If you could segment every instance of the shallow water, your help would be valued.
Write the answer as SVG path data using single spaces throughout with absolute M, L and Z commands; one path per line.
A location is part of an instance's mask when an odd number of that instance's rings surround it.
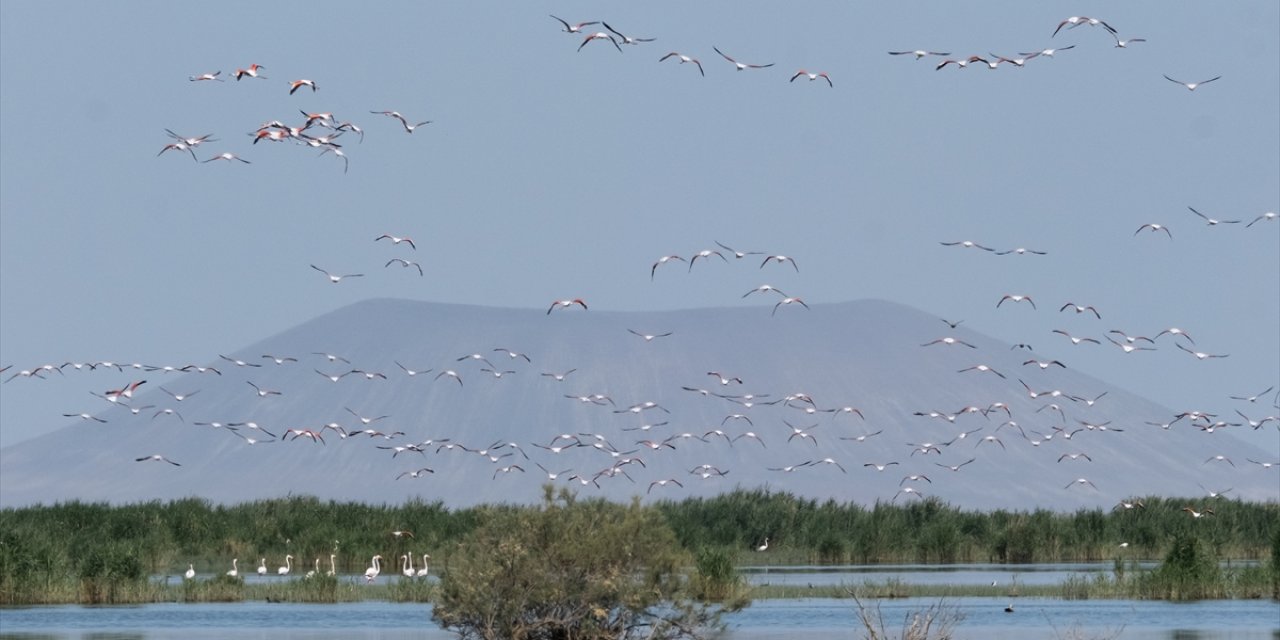
M 373 602 L 325 604 L 249 603 L 152 604 L 132 606 L 61 606 L 0 608 L 0 640 L 173 640 L 235 637 L 268 640 L 317 639 L 406 640 L 410 638 L 436 640 L 457 637 L 439 628 L 430 620 L 431 605 Z M 1029 638 L 1110 637 L 1139 640 L 1280 640 L 1280 603 L 1268 601 L 1210 601 L 1187 603 L 1120 600 L 1069 601 L 1050 598 L 1015 598 L 1013 613 L 1005 613 L 1009 598 L 948 598 L 947 602 L 966 616 L 956 629 L 958 639 L 1011 640 Z M 1111 571 L 1111 563 L 1022 565 L 946 565 L 745 567 L 743 571 L 752 583 L 821 586 L 900 580 L 907 584 L 940 584 L 966 586 L 1016 583 L 1023 585 L 1059 584 L 1072 575 Z M 725 617 L 729 628 L 724 640 L 796 640 L 797 635 L 818 640 L 858 638 L 863 635 L 853 601 L 846 599 L 806 598 L 759 600 L 745 610 Z M 891 637 L 907 617 L 938 602 L 937 597 L 865 601 L 868 607 L 877 607 Z M 247 582 L 266 582 L 300 579 L 250 575 Z M 363 582 L 362 575 L 342 578 Z
M 237 637 L 267 640 L 356 638 L 366 640 L 447 639 L 455 636 L 433 625 L 430 605 L 377 602 L 326 604 L 280 604 L 247 602 L 200 604 L 154 604 L 135 606 L 55 606 L 0 609 L 0 640 L 168 640 Z M 961 598 L 947 601 L 966 616 L 957 628 L 957 639 L 1067 638 L 1071 632 L 1099 635 L 1121 632 L 1118 637 L 1136 640 L 1273 640 L 1280 637 L 1280 604 L 1266 601 L 1211 601 L 1181 604 L 1150 601 L 1066 601 L 1054 599 L 1017 599 L 1014 613 L 1004 613 L 1008 601 L 989 598 Z M 783 599 L 758 601 L 744 611 L 728 616 L 729 630 L 725 640 L 794 640 L 797 634 L 817 640 L 858 637 L 859 622 L 852 601 L 831 599 Z M 934 598 L 869 601 L 868 607 L 878 606 L 886 627 L 892 631 L 908 616 L 937 602 Z

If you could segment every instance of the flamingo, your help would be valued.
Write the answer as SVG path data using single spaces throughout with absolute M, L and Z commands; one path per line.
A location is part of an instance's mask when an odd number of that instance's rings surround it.
M 598 21 L 584 22 L 573 25 L 571 25 L 566 21 L 553 15 L 549 16 L 564 25 L 563 31 L 569 33 L 580 33 L 583 27 L 598 24 Z
M 265 557 L 260 559 L 260 564 L 256 571 L 258 575 L 263 576 L 267 575 L 268 569 L 265 561 Z
M 1169 229 L 1164 225 L 1157 223 L 1147 223 L 1139 227 L 1134 234 L 1135 236 L 1145 229 L 1147 229 L 1153 232 L 1164 231 L 1170 239 L 1172 239 L 1172 235 Z
M 770 538 L 766 537 L 763 543 L 755 549 L 758 552 L 762 552 L 767 550 L 769 545 L 769 539 Z
M 584 310 L 588 309 L 586 303 L 581 299 L 576 299 L 558 300 L 552 302 L 546 313 L 548 315 L 554 310 L 558 308 L 569 308 L 576 304 L 581 306 Z
M 385 233 L 375 238 L 375 242 L 384 239 L 390 239 L 393 245 L 398 245 L 402 243 L 408 244 L 412 249 L 416 250 L 416 245 L 410 237 L 400 237 Z
M 596 32 L 586 36 L 576 51 L 580 51 L 584 47 L 593 40 L 609 40 L 621 54 L 622 50 L 617 40 L 611 34 L 604 32 Z
M 655 38 L 636 38 L 625 36 L 609 25 L 605 22 L 600 23 L 609 31 L 611 32 L 619 38 L 623 44 L 635 45 L 646 42 L 651 42 L 655 40 Z
M 184 574 L 184 579 L 190 580 L 195 577 L 196 573 L 193 567 L 193 564 L 189 564 L 189 568 Z
M 765 65 L 741 63 L 737 61 L 733 58 L 722 52 L 717 47 L 713 46 L 713 50 L 728 61 L 735 65 L 736 69 L 739 71 L 750 68 L 751 69 L 761 69 L 774 66 L 774 63 L 764 64 Z
M 286 576 L 290 573 L 291 569 L 291 563 L 292 555 L 286 555 L 286 565 L 284 566 L 278 567 L 277 572 L 278 576 Z
M 430 555 L 424 553 L 422 560 L 422 568 L 417 570 L 416 577 L 426 577 L 429 571 L 428 560 L 430 557 Z
M 238 558 L 233 558 L 233 567 L 231 570 L 227 571 L 225 575 L 230 577 L 235 578 L 239 576 L 238 567 Z
M 217 81 L 222 82 L 223 80 L 218 77 L 222 72 L 220 70 L 212 73 L 204 73 L 189 77 L 189 81 L 195 82 L 198 81 Z
M 669 58 L 673 57 L 677 57 L 681 64 L 688 63 L 693 63 L 698 67 L 701 75 L 705 77 L 705 73 L 702 66 L 698 60 L 689 56 L 681 54 L 677 52 L 670 52 L 662 57 L 659 61 L 664 61 Z
M 353 274 L 335 275 L 311 263 L 310 267 L 324 274 L 332 284 L 336 284 L 345 278 L 360 277 L 364 275 L 359 273 Z
M 244 76 L 255 78 L 267 79 L 265 78 L 267 77 L 258 75 L 258 70 L 266 68 L 261 65 L 255 63 L 250 65 L 248 69 L 237 69 L 233 75 L 237 81 L 241 80 Z
M 310 87 L 313 93 L 317 90 L 317 86 L 314 81 L 307 79 L 298 79 L 300 80 L 291 81 L 289 94 L 292 95 L 300 88 L 304 86 Z
M 1221 78 L 1221 76 L 1216 76 L 1207 80 L 1197 82 L 1189 83 L 1176 80 L 1166 75 L 1163 76 L 1169 81 L 1182 85 L 1190 91 L 1193 91 L 1200 86 Z
M 374 555 L 371 559 L 371 566 L 366 571 L 364 575 L 367 583 L 372 583 L 378 576 L 380 572 L 380 561 L 382 557 L 379 555 Z
M 918 60 L 928 55 L 939 56 L 946 56 L 951 54 L 948 52 L 937 52 L 922 50 L 915 50 L 913 51 L 890 51 L 888 55 L 914 55 L 916 60 Z
M 251 164 L 251 162 L 240 157 L 230 152 L 224 152 L 201 162 L 206 163 L 221 159 L 222 160 L 233 161 L 231 160 L 239 161 L 246 164 Z
M 331 554 L 329 558 L 330 560 L 330 568 L 326 575 L 329 576 L 336 576 L 336 568 L 335 564 L 336 554 Z
M 314 568 L 306 573 L 304 577 L 308 579 L 314 578 L 319 572 L 320 558 L 316 557 L 314 564 Z
M 412 554 L 407 554 L 402 556 L 402 573 L 407 577 L 414 577 L 416 573 L 412 565 Z
M 809 306 L 799 297 L 786 297 L 774 305 L 772 315 L 776 314 L 777 309 L 782 305 L 799 304 L 808 310 Z
M 811 73 L 803 69 L 796 72 L 791 78 L 789 82 L 794 82 L 794 80 L 802 76 L 806 76 L 809 81 L 813 81 L 820 77 L 824 79 L 832 88 L 833 84 L 826 72 Z

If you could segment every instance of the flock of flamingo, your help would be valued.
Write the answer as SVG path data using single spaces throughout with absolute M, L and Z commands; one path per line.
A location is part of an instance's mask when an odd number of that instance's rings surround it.
M 411 465 L 387 474 L 392 481 L 424 479 L 434 473 L 426 457 L 465 453 L 482 462 L 491 482 L 539 468 L 547 481 L 597 487 L 649 468 L 642 455 L 656 457 L 682 446 L 776 447 L 803 451 L 793 461 L 767 469 L 776 474 L 811 472 L 824 468 L 846 475 L 850 466 L 878 474 L 913 462 L 892 498 L 922 498 L 933 481 L 923 472 L 959 473 L 976 460 L 976 452 L 997 456 L 1017 439 L 1030 447 L 1059 444 L 1071 450 L 1045 448 L 1047 454 L 1065 466 L 1088 465 L 1094 458 L 1074 446 L 1078 437 L 1097 438 L 1125 430 L 1091 418 L 1087 412 L 1103 399 L 1030 384 L 1014 374 L 980 362 L 958 370 L 957 375 L 988 375 L 1019 382 L 1029 399 L 1045 402 L 1037 412 L 1058 418 L 1043 431 L 1020 426 L 1006 402 L 976 403 L 952 411 L 920 410 L 914 415 L 958 426 L 961 420 L 1001 418 L 985 435 L 986 423 L 945 438 L 904 444 L 905 460 L 838 461 L 821 449 L 822 423 L 793 424 L 788 418 L 867 421 L 857 406 L 823 402 L 804 392 L 747 393 L 741 390 L 751 383 L 732 372 L 707 370 L 707 385 L 687 384 L 682 390 L 720 404 L 727 412 L 720 424 L 661 436 L 672 412 L 654 401 L 617 404 L 608 394 L 560 391 L 577 369 L 537 372 L 553 397 L 638 420 L 619 434 L 563 433 L 534 441 L 461 444 L 456 436 L 410 441 L 402 430 L 378 427 L 395 417 L 345 408 L 351 418 L 271 430 L 252 421 L 226 421 L 203 415 L 189 423 L 178 408 L 201 389 L 162 387 L 166 404 L 134 404 L 135 395 L 150 382 L 139 375 L 181 373 L 241 376 L 244 382 L 245 402 L 266 401 L 293 391 L 267 388 L 250 377 L 262 367 L 307 366 L 322 378 L 315 384 L 341 384 L 348 380 L 384 381 L 393 376 L 426 377 L 465 389 L 472 374 L 498 381 L 525 374 L 538 357 L 496 345 L 434 367 L 409 366 L 396 360 L 397 372 L 358 367 L 343 355 L 322 352 L 219 357 L 226 365 L 161 366 L 105 361 L 46 364 L 8 374 L 5 383 L 18 379 L 38 380 L 70 371 L 131 372 L 140 376 L 96 394 L 114 411 L 222 430 L 250 445 L 299 441 L 325 447 L 332 439 L 371 442 L 391 460 L 412 459 Z M 343 159 L 345 173 L 349 162 L 339 138 L 350 133 L 363 139 L 364 129 L 331 113 L 301 111 L 304 121 L 294 126 L 272 119 L 249 133 L 251 144 L 288 142 Z M 666 254 L 647 265 L 655 283 L 678 262 L 687 274 L 706 262 L 745 264 L 763 274 L 774 268 L 800 274 L 796 257 L 763 251 L 739 251 L 717 241 L 716 246 L 683 255 Z M 1205 411 L 1187 411 L 1147 424 L 1166 430 L 1179 423 L 1204 432 L 1246 426 L 1257 429 L 1280 422 L 1280 416 L 1250 417 L 1242 411 L 1269 400 L 1274 384 L 1262 392 L 1232 396 L 1243 423 Z M 1147 337 L 1114 329 L 1098 335 L 1125 353 L 1153 350 L 1167 342 L 1198 360 L 1227 358 L 1229 354 L 1201 350 L 1186 331 L 1172 326 Z M 935 69 L 981 62 L 993 70 L 1002 64 L 1017 67 L 1076 47 L 1072 45 L 1009 56 L 994 55 L 950 58 L 950 53 L 927 50 L 889 51 L 892 56 L 941 57 Z M 654 38 L 628 37 L 602 20 L 574 23 L 552 16 L 567 33 L 583 37 L 577 50 L 609 43 L 618 51 L 654 42 Z M 680 476 L 645 478 L 645 494 L 684 488 L 687 481 L 717 481 L 731 470 L 706 462 Z M 209 134 L 191 138 L 166 130 L 171 140 L 160 152 L 176 151 L 204 163 L 222 160 L 248 164 L 236 152 L 224 151 L 200 160 L 196 150 L 218 140 Z M 769 298 L 773 315 L 790 308 L 804 314 L 809 304 L 767 283 L 740 294 L 743 299 Z M 1073 16 L 1058 24 L 1051 37 L 1080 28 L 1097 28 L 1112 36 L 1117 49 L 1146 41 L 1142 38 L 1123 39 L 1105 20 Z M 1042 256 L 1047 252 L 1023 247 L 1000 249 L 970 240 L 940 242 L 945 247 L 1003 256 Z M 983 350 L 958 336 L 922 336 L 919 348 Z M 556 462 L 559 454 L 579 450 L 594 453 L 602 463 L 582 471 Z M 1104 315 L 1095 305 L 1053 301 L 1058 313 L 1101 321 Z M 1190 208 L 1209 227 L 1275 222 L 1277 214 L 1269 211 L 1250 219 L 1216 219 Z M 588 302 L 578 296 L 551 301 L 544 315 L 588 312 Z M 396 110 L 371 110 L 408 135 L 431 120 L 413 122 Z M 1017 291 L 993 301 L 994 307 L 1039 310 L 1031 295 Z M 229 75 L 236 82 L 267 82 L 264 65 L 252 64 Z M 755 430 L 764 406 L 787 413 L 783 427 Z M 322 91 L 316 81 L 297 77 L 279 88 L 290 93 L 317 94 Z M 411 253 L 419 248 L 411 238 L 387 233 L 372 240 Z M 745 63 L 713 46 L 712 50 L 739 72 L 773 68 L 774 63 Z M 662 342 L 673 332 L 634 327 L 627 332 L 646 343 Z M 311 264 L 331 284 L 344 286 L 365 273 L 339 273 Z M 408 577 L 426 577 L 428 554 L 422 554 L 422 568 L 413 569 L 413 554 L 403 554 L 402 573 Z M 687 64 L 706 74 L 700 59 L 673 50 L 657 59 Z M 61 415 L 95 423 L 109 423 L 111 414 L 73 410 Z M 1100 491 L 1093 481 L 1081 474 L 1065 484 L 1063 491 Z M 1022 363 L 1038 372 L 1067 367 L 1059 360 L 1030 358 Z M 832 437 L 857 444 L 884 433 L 863 429 Z M 804 78 L 834 86 L 828 73 L 798 69 L 788 81 Z M 1098 337 L 1074 335 L 1059 328 L 1072 347 L 1103 344 Z M 128 459 L 178 467 L 183 464 L 156 452 Z M 1153 221 L 1139 227 L 1134 236 L 1146 230 L 1173 238 L 1169 224 Z M 399 265 L 424 274 L 421 263 L 396 255 L 383 266 Z M 190 76 L 192 83 L 225 82 L 221 70 Z M 961 461 L 918 463 L 964 447 Z M 371 582 L 380 575 L 382 555 L 374 555 L 364 577 Z M 1212 514 L 1211 507 L 1185 507 L 1193 519 Z M 293 557 L 288 554 L 275 575 L 291 576 Z M 1239 466 L 1225 455 L 1206 459 L 1204 464 Z M 1115 509 L 1143 508 L 1141 501 L 1125 497 Z M 1262 471 L 1276 469 L 1280 463 L 1247 459 Z M 1192 91 L 1221 76 L 1190 84 L 1166 77 Z M 321 559 L 317 557 L 308 577 L 321 573 Z M 261 560 L 256 574 L 269 575 L 265 558 Z M 335 555 L 330 555 L 327 575 L 335 575 Z M 239 576 L 237 558 L 226 575 Z M 1232 489 L 1209 492 L 1216 499 Z M 540 451 L 532 460 L 525 446 Z M 583 30 L 598 23 L 604 31 Z M 961 324 L 943 320 L 951 330 Z M 525 465 L 508 461 L 518 455 Z M 195 377 L 179 378 L 189 386 Z M 185 577 L 196 577 L 190 565 Z

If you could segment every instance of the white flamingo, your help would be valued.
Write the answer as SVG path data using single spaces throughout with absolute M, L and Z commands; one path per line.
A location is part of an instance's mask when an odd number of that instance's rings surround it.
M 234 578 L 239 576 L 238 567 L 238 559 L 233 559 L 233 567 L 231 570 L 227 571 L 225 575 Z
M 286 565 L 284 566 L 278 567 L 277 572 L 278 576 L 286 576 L 290 573 L 291 569 L 291 563 L 292 555 L 286 555 Z
M 190 580 L 195 577 L 196 573 L 193 567 L 193 564 L 189 564 L 189 568 L 184 574 L 185 579 Z
M 365 571 L 365 578 L 367 583 L 372 583 L 378 576 L 380 572 L 380 561 L 382 557 L 379 555 L 374 555 L 371 560 L 371 566 Z
M 330 568 L 326 575 L 331 576 L 336 576 L 336 568 L 335 563 L 336 555 L 331 553 L 330 558 Z
M 402 556 L 402 573 L 407 577 L 414 577 L 415 573 L 412 564 L 412 554 L 407 554 Z
M 260 564 L 256 571 L 258 575 L 263 576 L 267 575 L 268 569 L 265 561 L 265 557 L 260 559 Z
M 416 577 L 426 577 L 429 571 L 428 558 L 430 558 L 430 554 L 423 554 L 422 564 L 422 568 L 416 571 Z

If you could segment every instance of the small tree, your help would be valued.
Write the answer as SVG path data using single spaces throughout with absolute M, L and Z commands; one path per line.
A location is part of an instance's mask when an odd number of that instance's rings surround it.
M 719 628 L 718 612 L 689 598 L 680 569 L 689 562 L 661 514 L 654 509 L 641 507 L 637 500 L 625 507 L 600 500 L 577 501 L 571 492 L 546 485 L 542 508 L 492 510 L 451 555 L 440 582 L 433 618 L 444 627 L 458 632 L 464 639 L 505 640 L 590 640 L 644 638 L 660 639 L 695 638 L 702 632 Z

